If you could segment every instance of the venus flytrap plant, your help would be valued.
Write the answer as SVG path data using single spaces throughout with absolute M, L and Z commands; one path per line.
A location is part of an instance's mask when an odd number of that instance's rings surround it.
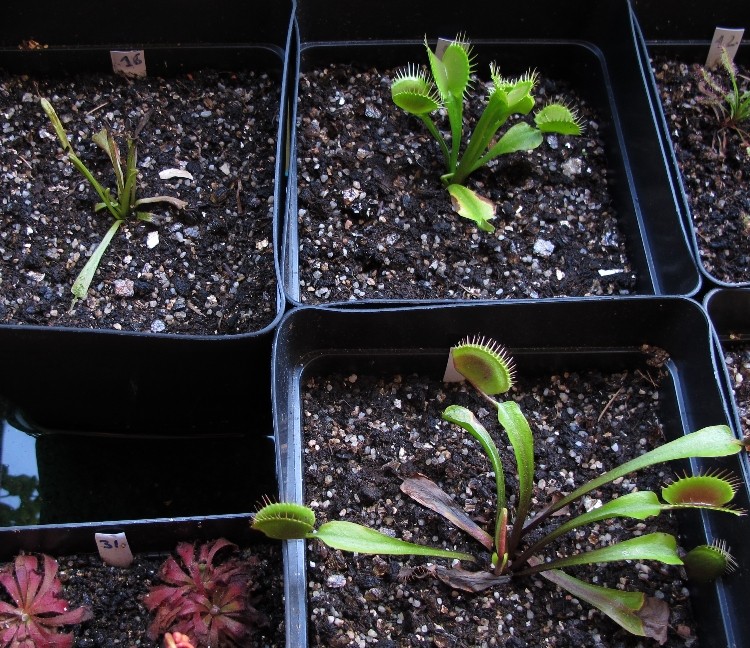
M 739 87 L 736 67 L 725 48 L 722 48 L 720 62 L 722 68 L 729 82 L 728 86 L 719 78 L 717 73 L 702 67 L 700 71 L 703 83 L 699 86 L 704 95 L 706 101 L 712 108 L 718 120 L 720 129 L 732 128 L 741 136 L 744 147 L 750 149 L 750 132 L 742 125 L 750 119 L 750 89 Z
M 490 531 L 481 528 L 438 485 L 422 475 L 405 479 L 400 489 L 417 502 L 434 511 L 478 541 L 492 555 L 488 568 L 470 572 L 459 565 L 448 567 L 435 564 L 428 571 L 453 588 L 474 592 L 505 585 L 524 576 L 539 574 L 580 599 L 585 600 L 633 634 L 650 637 L 665 643 L 670 609 L 663 600 L 587 583 L 565 572 L 564 568 L 617 561 L 651 560 L 670 565 L 682 565 L 699 580 L 711 580 L 734 568 L 734 560 L 722 542 L 697 548 L 681 558 L 674 536 L 656 531 L 588 551 L 544 560 L 544 552 L 559 537 L 585 525 L 616 518 L 646 519 L 668 511 L 690 508 L 701 508 L 737 515 L 745 513 L 730 506 L 740 482 L 728 474 L 717 472 L 682 477 L 661 489 L 661 498 L 652 491 L 636 491 L 608 501 L 601 506 L 568 519 L 559 514 L 587 494 L 619 478 L 658 464 L 698 457 L 722 457 L 739 453 L 745 446 L 726 425 L 709 426 L 662 445 L 612 469 L 559 498 L 536 513 L 532 513 L 534 490 L 534 442 L 531 428 L 516 401 L 498 401 L 495 397 L 511 390 L 515 369 L 509 356 L 496 342 L 468 338 L 451 350 L 454 366 L 493 408 L 513 450 L 518 481 L 514 511 L 508 502 L 502 457 L 493 438 L 470 409 L 455 405 L 447 406 L 442 418 L 461 427 L 477 440 L 488 460 L 496 482 L 496 513 Z M 303 505 L 286 503 L 267 503 L 254 517 L 252 527 L 278 539 L 315 539 L 333 548 L 352 552 L 388 555 L 418 555 L 477 563 L 479 556 L 406 542 L 352 522 L 336 520 L 316 527 L 314 511 Z M 529 541 L 529 533 L 545 522 L 553 528 L 541 537 Z
M 531 71 L 516 79 L 503 78 L 495 64 L 490 65 L 492 84 L 485 108 L 473 131 L 462 155 L 463 121 L 464 103 L 471 85 L 471 77 L 475 70 L 471 45 L 460 33 L 445 49 L 441 58 L 433 52 L 425 41 L 431 73 L 411 65 L 397 72 L 391 86 L 392 99 L 397 106 L 422 120 L 430 133 L 437 141 L 445 159 L 446 172 L 441 178 L 451 196 L 454 207 L 460 215 L 476 222 L 481 231 L 491 232 L 495 229 L 489 221 L 494 217 L 494 204 L 463 185 L 469 175 L 495 158 L 512 152 L 532 150 L 541 144 L 545 133 L 580 135 L 582 127 L 575 113 L 562 103 L 550 103 L 534 114 L 535 127 L 522 120 L 511 126 L 497 139 L 498 132 L 512 115 L 528 115 L 536 104 L 532 93 L 537 81 L 537 74 Z M 431 115 L 443 107 L 446 111 L 450 129 L 450 147 Z
M 40 103 L 51 122 L 61 146 L 76 169 L 82 174 L 98 195 L 101 201 L 94 205 L 94 211 L 108 210 L 113 217 L 114 221 L 75 280 L 71 289 L 74 296 L 73 304 L 85 297 L 102 257 L 114 236 L 122 224 L 131 217 L 141 221 L 153 222 L 154 214 L 137 209 L 144 205 L 165 202 L 179 209 L 186 207 L 186 202 L 171 196 L 159 196 L 137 199 L 136 195 L 138 174 L 137 165 L 137 149 L 135 139 L 128 136 L 126 157 L 123 162 L 120 150 L 111 132 L 106 129 L 97 132 L 92 138 L 95 144 L 107 153 L 114 171 L 116 186 L 114 195 L 97 180 L 73 149 L 61 121 L 49 100 L 42 97 Z

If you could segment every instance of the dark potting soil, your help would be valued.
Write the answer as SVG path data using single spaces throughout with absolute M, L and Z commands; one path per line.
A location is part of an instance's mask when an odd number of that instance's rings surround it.
M 439 180 L 444 171 L 440 149 L 421 121 L 397 108 L 391 100 L 390 85 L 396 70 L 362 69 L 336 64 L 301 75 L 297 111 L 298 213 L 300 300 L 307 303 L 360 299 L 482 299 L 627 294 L 634 290 L 635 278 L 608 186 L 610 179 L 600 127 L 600 118 L 588 103 L 560 81 L 542 78 L 535 92 L 538 107 L 550 101 L 562 101 L 574 107 L 586 128 L 581 137 L 547 135 L 542 145 L 530 152 L 505 155 L 470 176 L 467 185 L 496 204 L 495 233 L 482 232 L 452 209 L 450 196 Z M 486 104 L 481 81 L 477 79 L 465 106 L 466 134 Z M 440 128 L 446 129 L 447 120 L 443 114 Z
M 477 413 L 500 447 L 512 500 L 516 486 L 511 447 L 499 436 L 496 418 L 489 413 L 483 401 L 463 386 L 415 375 L 380 377 L 361 375 L 309 377 L 303 392 L 305 500 L 315 509 L 319 523 L 334 519 L 356 521 L 403 539 L 473 553 L 485 567 L 491 557 L 479 545 L 436 514 L 415 503 L 399 490 L 402 478 L 419 471 L 439 484 L 481 525 L 489 529 L 494 518 L 495 486 L 488 462 L 474 438 L 440 418 L 448 404 L 463 404 Z M 401 647 L 424 646 L 590 647 L 646 647 L 656 642 L 629 634 L 597 610 L 538 576 L 519 578 L 507 585 L 475 594 L 455 590 L 416 568 L 431 559 L 367 556 L 340 552 L 313 541 L 308 543 L 308 605 L 310 645 L 342 647 L 371 645 Z M 607 375 L 591 372 L 521 378 L 511 394 L 529 420 L 536 442 L 535 511 L 560 492 L 566 492 L 665 441 L 659 419 L 660 368 L 651 368 Z M 569 573 L 600 585 L 639 591 L 666 601 L 671 608 L 667 646 L 698 646 L 687 586 L 682 569 L 646 560 L 573 568 Z M 610 520 L 576 530 L 546 550 L 548 557 L 593 549 L 636 534 L 659 531 L 677 534 L 678 515 L 665 514 L 642 522 L 625 519 Z M 597 490 L 570 508 L 571 517 L 611 497 L 637 490 L 656 490 L 676 475 L 671 467 L 657 466 Z
M 700 66 L 661 56 L 653 56 L 652 65 L 690 209 L 701 261 L 706 271 L 721 282 L 734 283 L 750 281 L 750 195 L 747 190 L 750 177 L 750 156 L 746 150 L 750 143 L 732 128 L 720 128 L 720 121 L 701 89 L 702 80 Z M 748 70 L 738 65 L 738 83 L 746 87 Z M 726 82 L 726 76 L 717 70 L 715 74 Z
M 736 405 L 742 428 L 741 432 L 745 435 L 750 435 L 750 345 L 731 346 L 725 350 L 724 357 L 730 377 L 730 387 L 733 391 Z
M 0 322 L 186 334 L 233 334 L 261 330 L 275 319 L 277 308 L 273 231 L 275 145 L 279 113 L 279 82 L 263 73 L 243 71 L 203 71 L 168 79 L 153 78 L 130 80 L 115 76 L 33 77 L 0 75 L 0 276 L 3 288 L 0 298 Z M 188 202 L 183 210 L 161 203 L 143 206 L 158 218 L 155 225 L 133 220 L 122 226 L 105 252 L 86 299 L 71 307 L 73 281 L 114 220 L 108 211 L 93 212 L 98 196 L 63 153 L 52 127 L 39 102 L 39 95 L 49 99 L 62 120 L 74 149 L 103 185 L 114 190 L 114 175 L 107 155 L 90 138 L 105 126 L 113 132 L 125 156 L 125 139 L 148 117 L 138 139 L 138 198 L 168 195 Z M 159 172 L 175 169 L 190 173 L 191 178 L 160 179 Z
M 145 635 L 152 617 L 141 601 L 152 585 L 159 584 L 158 572 L 167 555 L 136 555 L 133 564 L 127 568 L 108 566 L 95 554 L 78 554 L 57 558 L 59 565 L 58 575 L 64 586 L 64 594 L 73 608 L 83 605 L 89 605 L 94 613 L 93 619 L 64 630 L 75 633 L 74 648 L 102 648 L 114 646 L 125 648 L 161 648 L 161 641 L 152 641 Z M 254 606 L 269 620 L 268 625 L 258 629 L 253 645 L 262 648 L 285 648 L 282 559 L 279 545 L 260 544 L 243 550 L 243 556 L 254 556 L 259 562 L 253 563 L 252 580 L 256 586 Z

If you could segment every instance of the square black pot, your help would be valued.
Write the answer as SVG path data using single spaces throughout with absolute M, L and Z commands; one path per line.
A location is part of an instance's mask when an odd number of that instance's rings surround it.
M 724 361 L 722 367 L 727 401 L 731 404 L 734 425 L 738 435 L 749 434 L 750 430 L 743 429 L 739 403 L 732 378 L 725 360 L 725 355 L 730 351 L 747 347 L 750 342 L 750 290 L 741 288 L 715 288 L 708 292 L 703 299 L 703 303 L 713 327 L 720 360 Z
M 274 419 L 281 499 L 305 503 L 302 462 L 302 386 L 311 377 L 331 374 L 384 375 L 421 373 L 440 380 L 446 367 L 448 348 L 467 335 L 486 335 L 501 342 L 515 359 L 521 375 L 541 375 L 590 369 L 611 371 L 644 370 L 642 344 L 663 348 L 670 356 L 666 365 L 669 375 L 660 394 L 660 421 L 668 440 L 708 425 L 728 423 L 730 417 L 721 386 L 711 328 L 705 312 L 696 302 L 686 297 L 648 297 L 519 301 L 490 304 L 422 306 L 387 309 L 350 309 L 331 307 L 301 307 L 284 316 L 275 336 L 273 358 Z M 722 537 L 739 550 L 739 574 L 690 593 L 697 622 L 702 646 L 750 645 L 750 628 L 743 613 L 750 556 L 740 554 L 749 529 L 747 519 L 697 514 L 681 524 L 681 537 L 688 545 Z M 306 549 L 303 541 L 285 542 L 288 645 L 308 646 L 307 625 Z M 746 459 L 735 456 L 721 461 L 721 466 L 739 475 L 744 474 Z M 747 499 L 746 485 L 740 492 L 741 507 Z M 691 462 L 692 470 L 701 470 L 701 460 Z
M 438 12 L 428 3 L 412 3 L 407 13 L 393 1 L 374 10 L 341 2 L 299 1 L 296 11 L 297 43 L 296 60 L 289 73 L 291 124 L 299 123 L 297 81 L 300 73 L 330 62 L 356 63 L 371 66 L 395 66 L 424 59 L 424 40 L 464 33 L 470 38 L 477 56 L 477 70 L 486 70 L 488 61 L 497 61 L 509 75 L 520 74 L 531 68 L 568 81 L 602 114 L 602 130 L 607 144 L 614 205 L 635 270 L 638 294 L 694 295 L 700 288 L 700 279 L 685 233 L 651 109 L 633 31 L 630 8 L 627 1 L 603 4 L 586 0 L 562 7 L 557 3 L 544 1 L 541 6 L 486 7 L 486 11 L 466 12 L 464 7 Z M 282 267 L 283 285 L 289 303 L 301 305 L 298 256 L 297 139 L 294 127 L 291 132 L 290 164 Z M 383 301 L 363 299 L 359 303 L 378 305 Z M 337 21 L 327 20 L 329 15 L 336 15 Z
M 272 320 L 260 330 L 233 335 L 192 335 L 24 325 L 0 325 L 0 345 L 7 369 L 0 380 L 0 399 L 43 428 L 109 433 L 160 431 L 169 434 L 220 429 L 247 405 L 258 413 L 261 428 L 270 418 L 270 350 L 273 330 L 284 312 L 285 303 L 279 276 L 280 223 L 284 193 L 284 176 L 279 164 L 274 170 L 273 244 L 275 263 Z M 277 161 L 284 157 L 284 124 L 286 120 L 286 55 L 293 5 L 291 0 L 258 9 L 257 5 L 224 0 L 208 5 L 187 5 L 169 0 L 155 5 L 139 1 L 127 8 L 105 5 L 93 9 L 77 2 L 63 9 L 48 0 L 33 5 L 13 0 L 4 5 L 0 32 L 0 69 L 16 75 L 98 73 L 113 76 L 110 50 L 144 49 L 149 75 L 167 76 L 199 69 L 247 69 L 267 73 L 277 85 L 280 97 L 278 130 L 275 139 Z M 235 360 L 241 357 L 253 367 L 242 381 L 237 380 Z M 29 41 L 38 42 L 39 48 L 30 48 Z
M 653 56 L 665 56 L 690 64 L 704 65 L 717 27 L 732 28 L 746 28 L 750 23 L 750 9 L 746 4 L 725 0 L 691 6 L 688 12 L 681 3 L 669 0 L 657 3 L 644 0 L 632 0 L 636 37 L 647 84 L 649 95 L 672 180 L 677 194 L 679 207 L 688 237 L 702 280 L 701 297 L 716 288 L 749 287 L 750 281 L 722 279 L 707 268 L 701 258 L 689 200 L 674 148 L 668 123 L 651 63 Z M 740 45 L 734 60 L 746 66 L 750 61 L 750 51 L 746 46 Z

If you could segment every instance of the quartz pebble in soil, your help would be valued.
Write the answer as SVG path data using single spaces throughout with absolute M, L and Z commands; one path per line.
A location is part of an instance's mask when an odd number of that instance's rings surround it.
M 0 273 L 3 289 L 0 299 L 0 322 L 180 334 L 233 334 L 259 330 L 273 322 L 277 309 L 273 232 L 275 150 L 279 108 L 279 82 L 265 73 L 202 71 L 167 79 L 153 78 L 129 80 L 114 76 L 33 77 L 0 75 Z M 138 141 L 139 198 L 168 194 L 189 203 L 183 211 L 160 203 L 147 206 L 157 216 L 155 225 L 133 220 L 121 226 L 103 257 L 86 299 L 72 307 L 72 283 L 114 219 L 107 211 L 94 212 L 97 195 L 63 153 L 52 127 L 39 102 L 39 96 L 46 96 L 55 107 L 78 154 L 104 186 L 114 188 L 114 176 L 107 155 L 91 141 L 92 135 L 105 127 L 113 131 L 124 155 L 126 137 L 148 116 Z M 182 175 L 160 179 L 160 171 L 179 169 Z
M 504 156 L 471 175 L 467 185 L 496 204 L 495 233 L 485 233 L 453 211 L 449 195 L 440 182 L 443 161 L 437 144 L 420 121 L 392 105 L 389 86 L 396 70 L 363 69 L 337 64 L 304 73 L 300 79 L 297 111 L 298 217 L 300 300 L 307 303 L 365 299 L 480 299 L 631 294 L 635 287 L 635 276 L 609 190 L 609 173 L 599 117 L 590 105 L 560 82 L 542 78 L 535 92 L 538 105 L 559 100 L 575 107 L 586 129 L 581 137 L 549 135 L 536 150 Z M 473 100 L 465 102 L 466 133 L 485 107 L 481 80 L 474 80 Z
M 747 186 L 750 175 L 750 156 L 747 150 L 748 144 L 738 132 L 728 128 L 720 128 L 718 117 L 700 89 L 701 81 L 700 66 L 661 56 L 653 56 L 652 64 L 668 127 L 691 213 L 701 262 L 708 273 L 720 281 L 730 283 L 750 282 L 750 193 Z M 738 82 L 746 87 L 748 70 L 740 65 L 738 69 Z M 726 78 L 717 71 L 718 78 Z
M 516 487 L 511 448 L 498 436 L 497 421 L 475 394 L 465 387 L 418 375 L 383 377 L 355 374 L 309 377 L 303 391 L 303 433 L 305 496 L 321 523 L 335 519 L 355 521 L 403 539 L 473 553 L 486 565 L 490 556 L 462 532 L 399 492 L 401 478 L 419 471 L 438 483 L 481 525 L 487 527 L 494 518 L 495 485 L 488 462 L 474 438 L 440 418 L 445 406 L 458 403 L 474 410 L 499 444 L 512 500 Z M 372 645 L 403 648 L 420 645 L 446 647 L 462 646 L 647 648 L 654 642 L 630 635 L 598 611 L 536 576 L 477 594 L 462 593 L 414 569 L 430 559 L 352 555 L 311 541 L 308 546 L 308 605 L 310 645 L 345 647 Z M 610 374 L 591 372 L 521 378 L 511 394 L 527 416 L 536 440 L 535 507 L 536 511 L 558 492 L 568 492 L 591 478 L 665 441 L 659 419 L 659 368 Z M 671 609 L 667 647 L 697 647 L 686 580 L 680 569 L 646 561 L 574 568 L 573 575 L 603 585 L 641 591 L 667 601 Z M 606 545 L 620 539 L 658 530 L 677 535 L 680 516 L 668 514 L 642 521 L 619 519 L 584 527 L 560 539 L 553 549 L 562 555 Z M 666 466 L 656 466 L 591 493 L 571 515 L 610 497 L 640 489 L 657 490 L 675 474 Z

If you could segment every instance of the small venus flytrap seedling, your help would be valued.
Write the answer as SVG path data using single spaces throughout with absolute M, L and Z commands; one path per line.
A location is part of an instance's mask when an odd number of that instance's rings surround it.
M 427 568 L 429 572 L 453 588 L 473 592 L 506 585 L 519 578 L 538 573 L 581 600 L 588 602 L 633 634 L 649 637 L 665 643 L 670 612 L 666 601 L 636 593 L 590 584 L 566 573 L 565 568 L 616 561 L 651 560 L 670 565 L 684 565 L 688 574 L 700 581 L 711 580 L 733 569 L 736 563 L 720 540 L 693 550 L 681 558 L 676 540 L 671 534 L 656 532 L 639 535 L 585 552 L 544 557 L 545 552 L 557 538 L 580 527 L 615 518 L 646 519 L 666 512 L 695 507 L 737 515 L 746 513 L 730 506 L 740 482 L 727 473 L 717 472 L 682 477 L 661 489 L 661 498 L 652 491 L 635 491 L 604 502 L 601 506 L 572 517 L 563 515 L 563 510 L 591 492 L 618 479 L 657 464 L 698 457 L 722 457 L 739 453 L 745 446 L 726 425 L 709 426 L 669 442 L 605 472 L 567 494 L 562 494 L 537 512 L 531 512 L 534 499 L 534 438 L 528 422 L 516 401 L 497 401 L 496 397 L 511 390 L 516 369 L 510 355 L 495 341 L 468 337 L 450 351 L 454 367 L 493 408 L 513 450 L 518 486 L 513 498 L 507 497 L 502 456 L 492 436 L 468 408 L 451 404 L 443 412 L 444 419 L 461 427 L 477 440 L 489 462 L 496 484 L 496 515 L 489 531 L 477 525 L 443 489 L 423 475 L 404 479 L 400 489 L 413 500 L 434 511 L 479 542 L 492 555 L 488 568 L 470 571 L 458 565 L 447 567 L 437 564 Z M 302 504 L 269 502 L 256 513 L 251 526 L 276 539 L 314 539 L 338 550 L 383 555 L 418 555 L 477 563 L 480 557 L 456 551 L 406 542 L 352 522 L 340 520 L 327 522 L 316 528 L 315 512 Z M 545 534 L 529 534 L 545 522 Z
M 101 201 L 95 204 L 94 211 L 108 210 L 114 219 L 110 227 L 94 251 L 73 283 L 71 290 L 74 296 L 73 304 L 85 297 L 103 255 L 120 226 L 130 218 L 153 223 L 154 218 L 152 213 L 137 209 L 144 205 L 165 202 L 181 210 L 187 206 L 186 202 L 174 197 L 165 195 L 146 198 L 136 198 L 138 174 L 137 165 L 137 152 L 135 138 L 127 137 L 127 152 L 124 160 L 112 133 L 106 129 L 102 129 L 92 137 L 93 142 L 108 154 L 114 173 L 116 185 L 115 196 L 97 180 L 73 149 L 60 119 L 50 101 L 42 96 L 40 102 L 52 125 L 63 150 L 76 169 L 81 173 L 98 195 Z
M 469 92 L 475 67 L 471 44 L 460 34 L 449 43 L 440 57 L 430 49 L 425 39 L 431 73 L 410 64 L 396 73 L 391 86 L 392 100 L 398 107 L 420 119 L 438 143 L 445 159 L 446 172 L 441 178 L 450 193 L 454 209 L 462 216 L 474 221 L 481 230 L 492 233 L 495 228 L 489 221 L 494 218 L 494 205 L 465 186 L 465 181 L 470 174 L 499 156 L 519 151 L 529 151 L 541 145 L 545 133 L 580 135 L 582 126 L 574 111 L 561 103 L 549 103 L 534 114 L 534 126 L 521 120 L 511 126 L 498 138 L 498 132 L 513 115 L 529 115 L 536 103 L 532 93 L 538 79 L 536 72 L 529 72 L 515 79 L 503 78 L 494 62 L 490 67 L 492 85 L 483 111 L 462 153 L 464 103 Z M 442 108 L 446 110 L 450 129 L 449 144 L 431 115 Z
M 737 69 L 726 48 L 721 48 L 720 65 L 728 80 L 728 85 L 720 78 L 718 73 L 701 66 L 700 71 L 702 82 L 699 86 L 704 96 L 704 101 L 711 106 L 717 118 L 720 129 L 733 129 L 739 134 L 745 147 L 750 147 L 750 134 L 744 124 L 750 120 L 750 88 L 740 88 L 737 77 Z

